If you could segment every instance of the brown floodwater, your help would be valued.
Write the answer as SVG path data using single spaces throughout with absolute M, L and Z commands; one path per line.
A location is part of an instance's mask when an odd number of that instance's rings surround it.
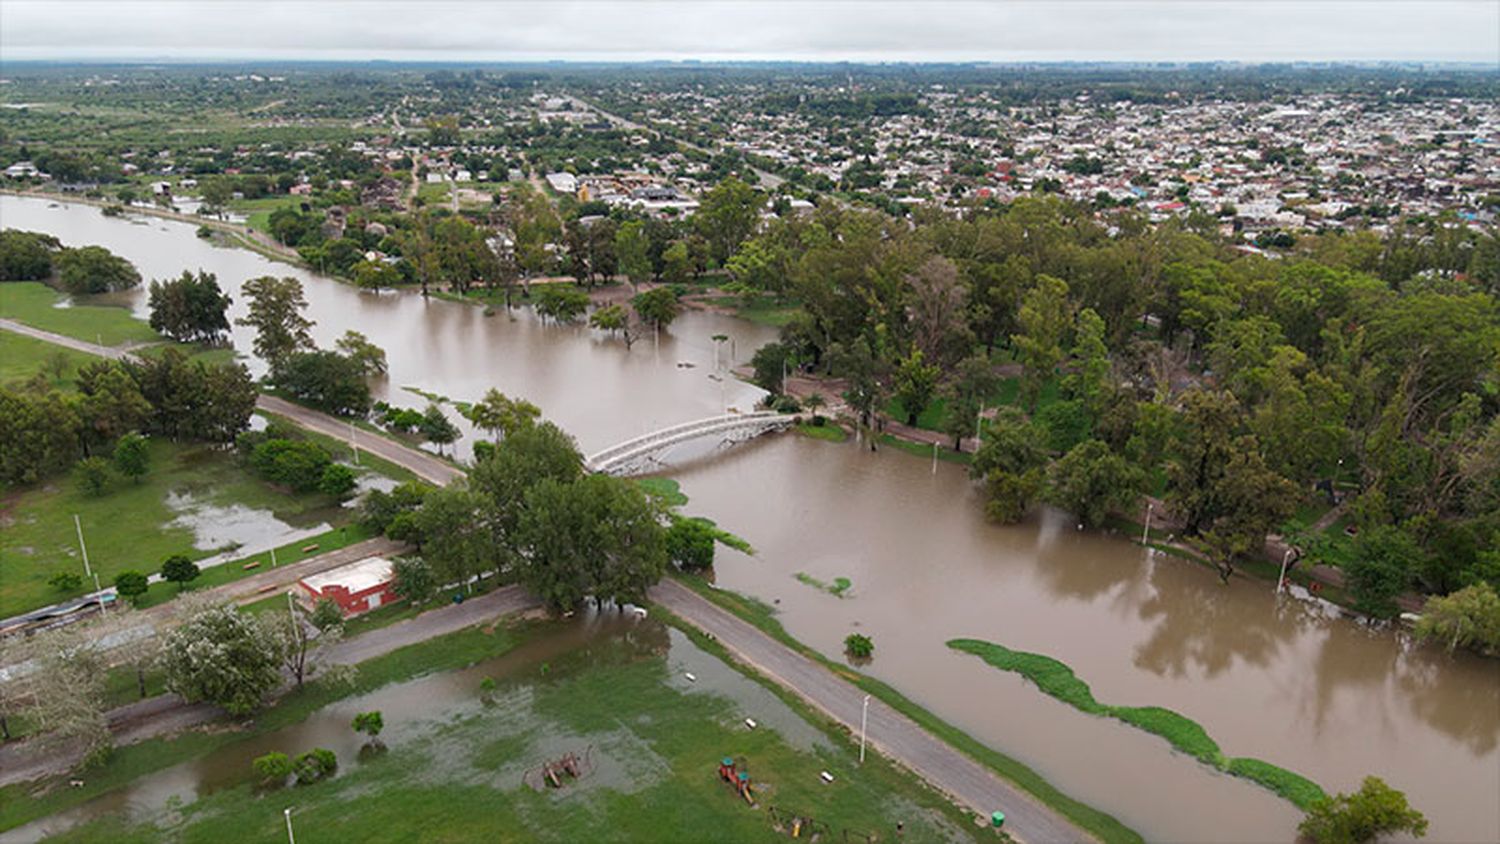
M 241 249 L 218 246 L 195 236 L 193 226 L 151 217 L 107 218 L 95 207 L 0 195 L 0 226 L 48 232 L 71 246 L 99 244 L 133 261 L 145 280 L 174 278 L 185 269 L 211 271 L 234 300 L 228 314 L 232 320 L 246 315 L 248 303 L 239 290 L 244 281 L 262 275 L 293 276 L 302 282 L 315 342 L 328 348 L 349 329 L 362 332 L 386 351 L 390 372 L 372 385 L 376 397 L 400 406 L 423 408 L 428 400 L 404 388 L 412 387 L 457 401 L 474 401 L 491 387 L 532 401 L 575 436 L 586 454 L 668 425 L 720 414 L 726 406 L 750 409 L 762 391 L 731 378 L 714 378 L 716 357 L 721 368 L 747 361 L 758 346 L 775 338 L 777 330 L 730 317 L 699 311 L 685 311 L 659 339 L 643 338 L 627 352 L 623 343 L 581 325 L 559 326 L 534 318 L 529 308 L 486 317 L 481 307 L 400 292 L 372 293 Z M 254 330 L 235 325 L 232 340 L 256 375 L 265 372 L 264 363 L 250 357 Z M 143 320 L 148 314 L 146 285 L 110 298 L 131 307 Z M 467 423 L 450 408 L 449 417 L 468 432 Z M 712 339 L 716 334 L 729 337 L 721 346 Z
M 1353 620 L 1304 593 L 1275 597 L 1269 584 L 1238 579 L 1225 586 L 1208 569 L 1145 551 L 1122 538 L 1077 531 L 1065 514 L 1042 510 L 1020 526 L 990 526 L 962 469 L 886 449 L 878 453 L 784 434 L 719 452 L 710 443 L 670 454 L 693 514 L 708 516 L 755 545 L 755 557 L 720 549 L 718 584 L 774 604 L 790 634 L 833 657 L 854 629 L 873 635 L 877 656 L 865 669 L 982 741 L 1031 765 L 1065 792 L 1114 814 L 1153 841 L 1290 841 L 1301 812 L 1255 784 L 1211 770 L 1153 736 L 1114 720 L 1085 715 L 1013 676 L 945 647 L 947 639 L 971 636 L 1067 662 L 1105 704 L 1167 706 L 1201 723 L 1227 756 L 1253 756 L 1308 776 L 1331 790 L 1352 790 L 1370 773 L 1405 791 L 1432 822 L 1427 841 L 1500 841 L 1500 663 L 1414 646 L 1405 634 Z M 135 261 L 149 279 L 203 266 L 233 290 L 255 274 L 295 275 L 304 281 L 318 341 L 328 345 L 348 327 L 362 331 L 387 350 L 393 373 L 376 392 L 394 402 L 418 407 L 425 401 L 400 389 L 407 384 L 457 399 L 474 399 L 490 386 L 533 400 L 591 451 L 662 425 L 717 413 L 724 404 L 748 406 L 758 394 L 752 387 L 713 381 L 714 334 L 731 335 L 739 363 L 775 332 L 732 318 L 688 312 L 657 345 L 644 340 L 630 351 L 583 328 L 545 325 L 523 312 L 486 318 L 478 308 L 405 294 L 369 294 L 239 250 L 214 247 L 193 237 L 192 227 L 158 220 L 141 225 L 105 218 L 92 208 L 0 197 L 0 224 L 52 233 L 70 244 L 101 243 Z M 826 581 L 848 576 L 854 587 L 842 600 L 795 580 L 798 571 Z M 236 347 L 249 349 L 249 336 L 236 328 Z

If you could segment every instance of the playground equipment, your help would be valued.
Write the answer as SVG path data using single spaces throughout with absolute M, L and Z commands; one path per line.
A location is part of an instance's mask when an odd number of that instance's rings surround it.
M 525 772 L 522 780 L 538 792 L 548 788 L 559 789 L 573 781 L 580 779 L 592 772 L 594 768 L 593 755 L 594 748 L 591 744 L 581 757 L 572 751 L 552 760 L 545 761 L 540 765 Z
M 721 780 L 730 785 L 751 807 L 756 805 L 754 795 L 755 787 L 750 778 L 748 771 L 741 769 L 745 767 L 743 760 L 737 761 L 730 757 L 722 757 L 718 770 Z
M 814 843 L 832 837 L 832 830 L 829 825 L 812 817 L 793 812 L 784 811 L 773 806 L 768 810 L 775 830 L 793 839 L 804 839 Z

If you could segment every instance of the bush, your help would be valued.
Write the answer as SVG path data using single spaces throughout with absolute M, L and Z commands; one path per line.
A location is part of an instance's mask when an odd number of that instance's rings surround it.
M 199 567 L 185 555 L 178 554 L 168 557 L 163 563 L 161 571 L 163 579 L 177 584 L 180 590 L 182 586 L 201 575 Z
M 323 494 L 340 501 L 347 499 L 356 486 L 356 479 L 353 470 L 344 465 L 335 463 L 329 465 L 325 468 L 319 481 L 318 488 Z
M 283 784 L 293 770 L 293 764 L 290 758 L 285 753 L 274 751 L 256 758 L 252 762 L 252 768 L 262 779 L 266 784 Z
M 102 496 L 107 490 L 112 478 L 112 467 L 110 462 L 99 456 L 94 456 L 79 460 L 75 465 L 75 477 L 80 490 L 90 496 Z
M 49 585 L 62 592 L 74 592 L 83 587 L 83 580 L 81 576 L 72 572 L 58 572 L 51 576 L 47 581 Z
M 254 447 L 250 457 L 250 463 L 257 473 L 269 481 L 289 486 L 300 492 L 310 492 L 320 488 L 325 472 L 332 464 L 332 457 L 325 448 L 311 441 L 300 441 L 275 438 L 265 440 Z
M 874 647 L 872 639 L 864 634 L 849 634 L 844 641 L 846 653 L 851 657 L 858 659 L 869 659 L 873 654 Z
M 684 570 L 701 570 L 711 567 L 714 561 L 715 547 L 715 536 L 712 528 L 695 519 L 679 518 L 673 521 L 666 533 L 667 550 L 670 559 Z
M 1342 794 L 1315 802 L 1299 826 L 1299 831 L 1318 844 L 1355 844 L 1372 841 L 1385 833 L 1406 832 L 1418 838 L 1425 834 L 1428 824 L 1422 813 L 1410 807 L 1404 794 L 1390 787 L 1379 778 L 1368 775 L 1364 780 L 1360 790 L 1352 794 Z
M 116 576 L 114 583 L 117 593 L 123 597 L 132 600 L 146 593 L 149 586 L 148 578 L 142 573 L 135 571 L 125 571 Z
M 336 754 L 329 750 L 322 748 L 316 748 L 297 756 L 294 765 L 294 770 L 299 784 L 310 784 L 329 777 L 337 770 L 338 764 Z

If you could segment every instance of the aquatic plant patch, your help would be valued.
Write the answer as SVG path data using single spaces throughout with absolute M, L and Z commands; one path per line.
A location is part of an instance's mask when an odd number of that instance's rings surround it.
M 952 649 L 977 656 L 994 667 L 1019 674 L 1031 681 L 1042 691 L 1087 713 L 1111 717 L 1166 739 L 1173 747 L 1215 768 L 1257 783 L 1305 810 L 1316 800 L 1327 797 L 1322 788 L 1307 778 L 1259 759 L 1242 757 L 1227 760 L 1217 744 L 1197 722 L 1167 708 L 1151 706 L 1141 707 L 1108 705 L 1096 701 L 1088 684 L 1063 663 L 1045 655 L 1013 650 L 998 644 L 975 639 L 953 639 L 946 643 Z

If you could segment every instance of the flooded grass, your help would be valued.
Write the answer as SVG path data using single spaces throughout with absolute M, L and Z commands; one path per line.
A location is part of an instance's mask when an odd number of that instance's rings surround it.
M 821 425 L 815 425 L 807 423 L 798 424 L 795 429 L 798 434 L 814 439 L 838 443 L 845 442 L 848 438 L 848 432 L 841 426 L 831 421 L 827 421 Z
M 663 477 L 643 477 L 632 479 L 641 489 L 664 505 L 670 507 L 677 507 L 687 504 L 690 499 L 681 491 L 679 483 L 674 479 Z
M 146 323 L 133 317 L 130 310 L 124 307 L 90 304 L 92 297 L 72 298 L 40 282 L 4 282 L 0 287 L 0 316 L 38 328 L 93 343 L 114 346 L 129 342 L 152 342 L 164 339 Z M 69 302 L 68 307 L 59 307 L 59 302 Z
M 181 553 L 200 560 L 212 552 L 198 536 L 197 523 L 229 508 L 256 515 L 250 531 L 270 538 L 301 525 L 312 526 L 348 516 L 348 511 L 328 507 L 329 499 L 320 495 L 294 495 L 271 487 L 242 468 L 231 454 L 208 446 L 176 444 L 153 438 L 150 442 L 150 471 L 140 483 L 117 478 L 103 496 L 86 495 L 66 475 L 54 479 L 46 485 L 12 493 L 6 500 L 7 525 L 0 543 L 0 618 L 70 597 L 47 584 L 47 580 L 59 571 L 84 573 L 73 517 L 79 515 L 92 568 L 107 585 L 122 571 L 156 572 L 167 555 Z M 173 494 L 189 493 L 204 507 L 197 517 L 172 507 Z M 176 590 L 156 583 L 147 594 L 150 599 Z
M 941 740 L 963 752 L 1103 841 L 1136 844 L 1143 841 L 1140 835 L 1109 814 L 1068 796 L 1024 763 L 991 748 L 934 715 L 887 684 L 829 660 L 790 636 L 775 617 L 774 608 L 752 597 L 713 588 L 700 578 L 684 576 L 677 579 L 707 599 L 728 610 L 788 647 L 818 662 L 863 690 L 877 697 Z
M 852 581 L 846 577 L 836 577 L 831 584 L 803 572 L 797 572 L 794 576 L 798 581 L 817 589 L 838 597 L 844 597 L 852 585 Z
M 1257 782 L 1304 809 L 1326 795 L 1320 786 L 1299 775 L 1258 759 L 1248 758 L 1226 759 L 1218 745 L 1198 723 L 1169 709 L 1158 707 L 1117 706 L 1100 703 L 1093 696 L 1090 687 L 1062 662 L 1040 654 L 1012 650 L 994 643 L 970 639 L 954 639 L 947 643 L 951 649 L 978 656 L 993 667 L 1019 674 L 1034 683 L 1039 690 L 1086 713 L 1111 717 L 1166 739 L 1174 748 L 1208 765 Z
M 786 836 L 775 828 L 772 814 L 813 817 L 834 831 L 892 839 L 899 820 L 911 841 L 998 840 L 912 777 L 876 757 L 856 769 L 857 752 L 847 737 L 831 740 L 780 699 L 660 622 L 615 622 L 591 631 L 553 623 L 537 626 L 501 659 L 347 701 L 342 707 L 385 706 L 389 751 L 362 759 L 342 759 L 337 777 L 318 785 L 268 790 L 255 788 L 245 759 L 242 780 L 178 805 L 171 800 L 127 818 L 108 814 L 50 838 L 56 841 L 280 842 L 286 834 L 282 810 L 292 805 L 298 834 L 317 840 L 336 829 L 340 840 L 389 841 L 541 840 L 770 841 Z M 540 765 L 567 752 L 581 757 L 585 775 L 558 788 L 539 786 Z M 727 755 L 739 759 L 758 789 L 756 806 L 749 805 L 717 777 L 718 760 Z M 491 706 L 479 703 L 479 679 L 503 673 Z M 706 682 L 684 686 L 673 679 L 688 665 Z M 815 742 L 783 734 L 783 725 L 821 737 Z M 744 726 L 747 715 L 761 722 L 754 730 Z M 822 782 L 822 771 L 834 772 L 833 783 Z M 412 648 L 431 654 L 433 642 Z

